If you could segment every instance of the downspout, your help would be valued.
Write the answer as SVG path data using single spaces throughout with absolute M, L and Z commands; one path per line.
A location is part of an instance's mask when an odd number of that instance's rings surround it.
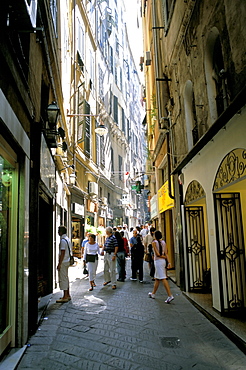
M 154 43 L 154 47 L 155 65 L 155 69 L 154 67 L 155 74 L 155 78 L 156 82 L 155 82 L 156 87 L 157 107 L 158 115 L 157 119 L 160 117 L 159 114 L 161 114 L 161 110 L 160 93 L 159 83 L 156 83 L 158 81 L 159 75 L 159 62 L 157 40 L 157 36 L 156 29 L 157 31 L 156 20 L 156 13 L 155 0 L 152 0 L 152 15 L 153 25 L 152 30 Z
M 74 113 L 73 120 L 73 160 L 74 170 L 76 173 L 76 157 L 75 153 L 76 145 L 75 137 L 76 133 L 76 65 L 75 67 L 76 59 L 76 0 L 74 0 L 73 3 L 74 3 L 73 26 L 73 62 L 74 60 L 73 66 L 74 70 L 73 72 L 74 84 L 74 88 L 73 107 L 73 115 Z
M 153 0 L 152 3 L 152 10 L 153 28 L 152 26 L 154 43 L 155 59 L 155 72 L 156 86 L 157 96 L 158 114 L 158 118 L 162 116 L 162 111 L 161 107 L 166 105 L 167 102 L 164 101 L 162 105 L 161 104 L 160 97 L 161 99 L 160 93 L 160 89 L 159 82 L 157 81 L 162 81 L 162 79 L 160 79 L 159 70 L 159 62 L 157 36 L 157 30 L 162 29 L 162 24 L 161 26 L 156 24 L 156 13 L 155 0 Z M 168 190 L 169 196 L 171 199 L 175 199 L 175 196 L 172 194 L 171 189 L 172 186 L 171 181 L 171 164 L 170 143 L 170 135 L 169 130 L 171 129 L 168 129 L 166 133 L 167 147 L 167 156 L 168 178 Z M 164 78 L 163 81 L 164 83 L 168 83 L 167 82 Z
M 169 196 L 171 199 L 175 199 L 175 197 L 172 193 L 171 173 L 171 161 L 170 144 L 170 136 L 169 129 L 166 134 L 167 146 L 167 158 L 168 176 L 168 192 Z

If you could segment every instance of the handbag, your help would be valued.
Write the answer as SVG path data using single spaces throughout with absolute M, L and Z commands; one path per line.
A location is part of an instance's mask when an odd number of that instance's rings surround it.
M 151 257 L 150 253 L 145 253 L 144 256 L 144 261 L 149 262 L 151 261 Z
M 74 265 L 75 262 L 74 259 L 73 255 L 71 255 L 70 249 L 68 241 L 64 238 L 61 238 L 67 242 L 69 252 L 70 260 L 69 259 L 70 266 Z
M 90 254 L 86 254 L 86 263 L 89 262 L 95 262 L 97 255 Z
M 88 271 L 86 267 L 84 267 L 83 272 L 83 274 L 88 275 Z

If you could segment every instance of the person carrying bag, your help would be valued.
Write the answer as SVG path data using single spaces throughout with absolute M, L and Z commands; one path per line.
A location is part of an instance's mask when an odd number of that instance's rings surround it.
M 84 264 L 84 268 L 85 268 L 87 263 L 87 270 L 88 268 L 90 286 L 89 291 L 92 291 L 95 286 L 96 286 L 95 282 L 96 272 L 98 264 L 98 254 L 100 254 L 100 248 L 98 244 L 95 240 L 96 238 L 95 234 L 90 234 L 88 238 L 88 242 L 85 244 L 83 260 Z

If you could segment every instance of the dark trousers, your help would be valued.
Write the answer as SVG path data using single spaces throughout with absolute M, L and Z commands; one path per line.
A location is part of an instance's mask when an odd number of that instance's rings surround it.
M 125 277 L 125 252 L 118 252 L 117 255 L 117 268 L 119 275 L 119 279 L 123 281 L 124 281 Z
M 132 273 L 132 278 L 135 279 L 137 278 L 137 271 L 139 271 L 139 280 L 142 281 L 143 279 L 143 258 L 141 257 L 132 256 L 132 261 L 131 259 L 132 265 L 131 263 Z

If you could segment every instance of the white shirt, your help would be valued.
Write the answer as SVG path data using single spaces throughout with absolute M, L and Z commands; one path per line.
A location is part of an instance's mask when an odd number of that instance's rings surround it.
M 88 241 L 85 245 L 83 260 L 87 261 L 86 260 L 86 255 L 89 254 L 94 254 L 92 255 L 100 254 L 100 248 L 98 244 L 99 243 L 92 244 L 91 245 Z
M 62 262 L 69 262 L 70 260 L 70 255 L 71 253 L 72 256 L 72 249 L 70 240 L 65 233 L 61 237 L 59 247 L 59 255 L 61 255 L 61 251 L 64 250 L 65 250 L 65 253 L 64 258 Z M 69 253 L 68 244 L 70 249 L 70 254 L 69 254 Z
M 141 234 L 143 238 L 148 234 L 148 229 L 144 229 L 146 228 L 142 229 L 140 232 L 140 236 Z

